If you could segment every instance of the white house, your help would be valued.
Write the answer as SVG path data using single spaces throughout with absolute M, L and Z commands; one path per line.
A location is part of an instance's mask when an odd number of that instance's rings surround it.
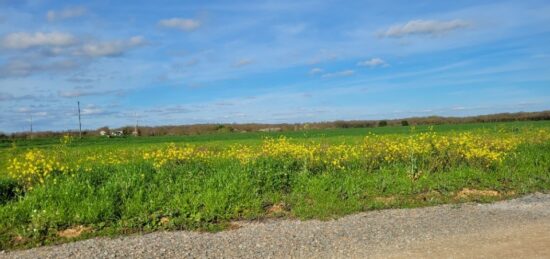
M 119 130 L 111 132 L 111 136 L 123 136 L 124 134 L 122 130 Z

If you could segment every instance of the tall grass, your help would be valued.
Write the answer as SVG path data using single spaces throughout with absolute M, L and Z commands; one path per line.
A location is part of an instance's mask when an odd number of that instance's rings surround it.
M 374 209 L 422 206 L 453 202 L 474 201 L 488 201 L 532 192 L 550 190 L 550 142 L 521 143 L 500 162 L 488 167 L 467 163 L 452 163 L 447 166 L 428 171 L 430 164 L 411 167 L 412 160 L 406 159 L 382 163 L 375 167 L 348 166 L 344 167 L 323 167 L 319 170 L 304 165 L 302 160 L 259 157 L 247 164 L 237 159 L 210 159 L 207 163 L 201 160 L 178 160 L 158 166 L 146 160 L 139 159 L 124 163 L 105 164 L 97 163 L 89 168 L 83 167 L 70 173 L 58 173 L 46 178 L 44 183 L 26 189 L 23 183 L 4 177 L 0 181 L 0 248 L 4 249 L 62 242 L 68 240 L 59 236 L 59 231 L 76 226 L 88 226 L 91 231 L 79 237 L 153 231 L 161 229 L 217 230 L 224 229 L 234 220 L 284 216 L 306 219 L 312 218 L 327 219 L 355 212 Z M 463 188 L 498 191 L 498 196 L 473 195 L 464 197 L 457 195 Z M 69 152 L 73 157 L 87 155 L 89 151 L 74 154 L 69 146 Z M 412 174 L 418 170 L 424 170 L 424 173 Z

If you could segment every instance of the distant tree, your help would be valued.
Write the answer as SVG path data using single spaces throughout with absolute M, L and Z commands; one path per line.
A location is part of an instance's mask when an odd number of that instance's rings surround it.
M 192 135 L 205 134 L 217 132 L 252 132 L 267 128 L 280 128 L 281 131 L 287 131 L 299 129 L 319 129 L 342 128 L 375 127 L 377 126 L 382 127 L 392 125 L 429 125 L 486 122 L 511 121 L 542 120 L 550 120 L 550 110 L 537 112 L 504 113 L 464 117 L 443 117 L 439 116 L 417 117 L 403 118 L 392 120 L 383 120 L 379 121 L 375 120 L 337 121 L 314 122 L 299 124 L 256 124 L 254 123 L 225 125 L 219 124 L 170 125 L 158 126 L 141 126 L 139 129 L 140 135 L 147 136 L 186 135 Z M 42 132 L 33 132 L 33 138 L 52 137 L 61 137 L 66 134 L 74 134 L 74 132 L 66 131 L 44 131 Z M 0 139 L 8 137 L 17 139 L 26 138 L 30 132 L 17 132 L 6 134 L 4 131 L 3 136 L 0 132 Z M 89 135 L 98 134 L 102 129 L 109 130 L 106 126 L 93 131 L 83 131 L 83 135 Z M 131 134 L 135 126 L 131 126 L 115 129 L 118 130 L 124 130 L 125 134 Z
M 334 124 L 336 128 L 349 128 L 349 123 L 345 121 L 341 121 L 342 120 L 338 121 L 335 121 Z
M 215 131 L 220 132 L 228 133 L 229 132 L 233 132 L 235 129 L 233 127 L 222 124 L 221 124 L 217 126 L 216 127 Z
M 99 128 L 95 131 L 99 134 L 101 131 L 103 131 L 108 134 L 110 133 L 110 130 L 108 126 L 104 126 Z
M 122 127 L 123 135 L 128 136 L 126 135 L 131 135 L 132 131 L 133 133 L 134 128 L 131 126 L 124 126 L 126 127 Z

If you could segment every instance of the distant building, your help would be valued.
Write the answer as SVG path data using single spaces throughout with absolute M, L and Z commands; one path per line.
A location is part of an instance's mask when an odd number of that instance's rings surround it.
M 100 136 L 104 136 L 108 135 L 108 132 L 104 130 L 102 130 L 99 132 Z
M 281 128 L 276 127 L 274 128 L 269 128 L 259 129 L 260 132 L 276 132 L 281 131 Z
M 124 134 L 125 133 L 121 130 L 119 130 L 111 132 L 111 136 L 117 137 L 118 136 L 123 136 Z

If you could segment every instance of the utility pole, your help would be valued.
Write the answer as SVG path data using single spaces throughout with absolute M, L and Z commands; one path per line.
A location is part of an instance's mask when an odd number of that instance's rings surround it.
M 82 139 L 82 133 L 81 120 L 80 107 L 80 103 L 81 102 L 77 101 L 78 111 L 79 127 L 79 138 Z
M 137 136 L 139 135 L 138 128 L 139 118 L 138 120 L 137 113 L 134 113 L 135 119 L 136 117 L 136 122 L 134 130 L 132 134 L 132 135 Z
M 30 115 L 30 136 L 31 140 L 33 136 L 33 125 L 32 116 L 32 112 Z

